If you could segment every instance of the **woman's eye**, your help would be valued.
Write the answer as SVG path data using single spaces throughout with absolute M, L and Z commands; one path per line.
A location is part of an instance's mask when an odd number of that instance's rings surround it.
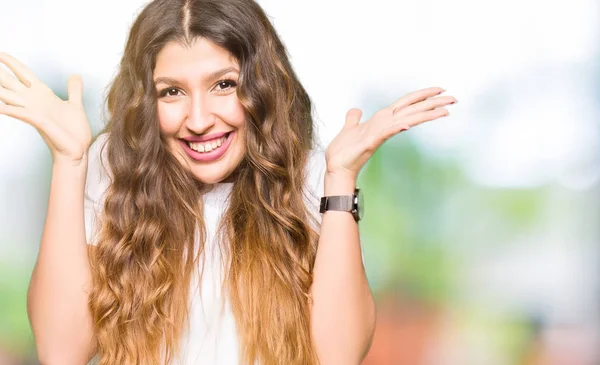
M 177 88 L 168 88 L 161 91 L 160 95 L 161 97 L 168 96 L 172 97 L 177 95 L 179 91 Z
M 224 80 L 219 82 L 218 82 L 216 86 L 218 92 L 228 91 L 229 89 L 233 88 L 238 85 L 232 80 Z

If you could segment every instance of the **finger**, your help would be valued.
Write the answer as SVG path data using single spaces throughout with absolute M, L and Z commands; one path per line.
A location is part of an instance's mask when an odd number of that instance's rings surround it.
M 412 104 L 422 101 L 428 98 L 433 96 L 438 95 L 445 91 L 445 90 L 439 87 L 432 87 L 420 90 L 408 94 L 402 97 L 390 105 L 390 109 L 394 110 L 405 107 Z
M 22 121 L 32 126 L 38 130 L 41 134 L 46 133 L 52 132 L 51 128 L 52 126 L 46 123 L 39 122 L 39 119 L 34 117 L 31 112 L 27 109 L 22 107 L 14 106 L 10 105 L 0 104 L 0 115 L 5 115 Z
M 405 125 L 409 127 L 413 127 L 428 121 L 434 120 L 445 116 L 449 115 L 448 109 L 443 108 L 437 108 L 437 109 L 415 113 L 413 114 L 395 119 L 395 123 L 391 123 L 392 128 L 397 130 L 400 126 Z
M 24 100 L 18 95 L 14 92 L 10 90 L 0 87 L 0 101 L 4 102 L 4 103 L 9 105 L 16 106 L 24 107 L 25 105 Z
M 43 139 L 48 146 L 53 146 L 50 142 L 50 138 L 46 135 L 45 131 L 40 127 L 42 126 L 33 119 L 27 109 L 20 107 L 12 106 L 8 105 L 0 104 L 0 115 L 5 115 L 22 121 L 32 126 L 36 129 Z
M 346 115 L 345 123 L 344 128 L 357 125 L 359 123 L 362 116 L 362 112 L 360 109 L 354 108 L 348 111 Z
M 37 80 L 33 72 L 23 64 L 15 58 L 5 53 L 0 52 L 0 62 L 6 65 L 15 75 L 21 82 L 21 83 L 27 87 L 30 87 L 32 81 Z
M 68 101 L 77 103 L 81 104 L 82 100 L 83 84 L 81 76 L 77 75 L 71 75 L 68 80 Z
M 14 91 L 18 91 L 22 88 L 25 86 L 21 83 L 12 75 L 7 71 L 4 68 L 0 67 L 0 87 L 10 90 Z
M 394 110 L 394 115 L 403 116 L 413 114 L 419 112 L 431 110 L 440 107 L 456 103 L 457 101 L 455 97 L 449 96 L 442 97 L 436 97 L 430 98 L 420 102 L 398 109 Z
M 4 115 L 21 120 L 37 128 L 38 126 L 36 122 L 32 119 L 28 110 L 22 107 L 4 104 L 0 104 L 0 114 Z

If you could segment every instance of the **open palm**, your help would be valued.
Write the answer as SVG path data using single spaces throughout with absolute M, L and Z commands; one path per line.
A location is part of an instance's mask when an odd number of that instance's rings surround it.
M 0 104 L 0 113 L 18 119 L 31 125 L 36 128 L 50 149 L 55 162 L 66 162 L 78 165 L 86 155 L 88 147 L 91 141 L 91 129 L 82 104 L 82 79 L 78 76 L 71 76 L 68 81 L 68 100 L 64 101 L 54 94 L 52 90 L 38 79 L 26 66 L 13 57 L 5 53 L 0 53 L 0 63 L 4 64 L 13 72 L 14 76 L 0 67 L 0 100 L 5 104 Z
M 412 92 L 402 97 L 389 106 L 376 112 L 371 119 L 363 123 L 359 123 L 363 112 L 358 109 L 351 109 L 347 114 L 345 124 L 341 131 L 326 148 L 327 173 L 346 176 L 352 179 L 356 179 L 362 167 L 379 147 L 389 138 L 416 125 L 448 115 L 448 111 L 444 106 L 455 103 L 456 99 L 451 96 L 436 96 L 446 91 L 438 87 L 434 87 Z

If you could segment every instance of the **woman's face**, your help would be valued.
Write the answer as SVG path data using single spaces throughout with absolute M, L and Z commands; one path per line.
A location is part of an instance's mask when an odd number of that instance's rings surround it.
M 161 133 L 165 138 L 171 151 L 193 174 L 200 181 L 207 184 L 222 182 L 231 182 L 232 174 L 245 155 L 245 112 L 237 96 L 236 90 L 239 74 L 239 65 L 228 51 L 203 38 L 198 38 L 189 48 L 177 42 L 169 42 L 157 55 L 156 65 L 153 75 L 158 97 L 157 108 Z

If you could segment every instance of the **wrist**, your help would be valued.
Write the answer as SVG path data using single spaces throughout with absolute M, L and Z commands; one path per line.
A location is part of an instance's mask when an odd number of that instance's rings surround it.
M 325 173 L 324 182 L 324 196 L 351 195 L 353 194 L 356 187 L 356 179 L 352 177 L 346 175 L 331 173 Z
M 87 158 L 80 161 L 66 160 L 55 159 L 52 165 L 52 169 L 54 173 L 59 173 L 74 174 L 80 176 L 84 176 L 87 174 L 88 166 L 87 162 Z

